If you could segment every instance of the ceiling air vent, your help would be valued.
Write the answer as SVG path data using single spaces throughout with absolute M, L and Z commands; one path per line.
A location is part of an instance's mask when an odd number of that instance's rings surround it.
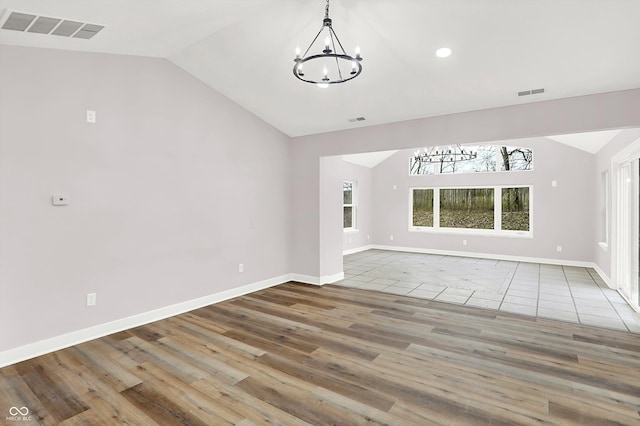
M 105 27 L 104 26 L 93 24 L 42 16 L 19 12 L 11 11 L 1 28 L 7 30 L 44 34 L 85 39 L 90 39 Z
M 353 123 L 354 122 L 359 122 L 364 121 L 367 119 L 364 117 L 357 117 L 355 118 L 349 119 L 348 121 Z
M 532 95 L 541 94 L 545 92 L 545 89 L 543 88 L 538 88 L 540 89 L 535 89 L 523 91 L 518 92 L 518 96 L 525 96 Z

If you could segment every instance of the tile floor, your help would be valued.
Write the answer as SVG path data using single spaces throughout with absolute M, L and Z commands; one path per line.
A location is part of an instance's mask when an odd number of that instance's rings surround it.
M 436 255 L 379 250 L 369 250 L 344 257 L 345 279 L 334 284 L 342 286 L 353 287 L 421 298 L 518 313 L 632 332 L 640 333 L 640 318 L 616 291 L 610 289 L 593 269 L 588 268 Z

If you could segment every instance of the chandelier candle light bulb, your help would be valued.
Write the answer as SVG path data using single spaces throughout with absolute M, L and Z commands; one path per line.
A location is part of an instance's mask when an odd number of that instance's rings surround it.
M 312 83 L 324 88 L 332 84 L 342 83 L 350 80 L 361 74 L 362 70 L 360 48 L 356 46 L 354 58 L 347 54 L 332 26 L 332 21 L 329 17 L 329 0 L 326 0 L 325 15 L 320 30 L 307 49 L 302 54 L 300 48 L 296 48 L 295 64 L 293 70 L 294 76 L 300 80 L 308 83 Z M 308 78 L 302 71 L 302 65 L 307 62 L 315 64 L 307 68 Z M 324 32 L 324 46 L 320 45 L 321 36 Z M 320 65 L 324 65 L 320 74 Z
M 477 158 L 477 151 L 469 150 L 460 145 L 456 145 L 455 147 L 450 146 L 447 148 L 440 149 L 439 147 L 424 148 L 422 154 L 419 149 L 414 152 L 414 160 L 423 163 L 433 163 L 431 162 L 445 163 L 471 160 Z

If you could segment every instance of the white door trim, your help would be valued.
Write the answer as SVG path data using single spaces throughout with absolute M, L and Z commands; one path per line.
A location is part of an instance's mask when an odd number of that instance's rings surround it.
M 612 281 L 618 291 L 636 311 L 640 311 L 638 273 L 638 242 L 640 223 L 640 203 L 638 199 L 638 189 L 640 185 L 640 179 L 638 175 L 638 159 L 640 159 L 640 137 L 611 158 L 611 167 L 613 220 L 612 225 Z

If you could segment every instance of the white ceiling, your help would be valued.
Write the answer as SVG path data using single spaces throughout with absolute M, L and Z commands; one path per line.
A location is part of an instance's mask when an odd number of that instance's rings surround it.
M 370 168 L 374 167 L 388 158 L 394 154 L 398 152 L 398 150 L 392 150 L 388 151 L 383 151 L 363 153 L 355 154 L 343 155 L 342 158 L 345 161 L 358 165 Z
M 623 130 L 611 130 L 607 131 L 600 131 L 583 133 L 548 136 L 546 137 L 548 138 L 567 145 L 592 153 L 596 153 L 603 147 L 619 134 Z
M 363 74 L 351 82 L 324 89 L 295 80 L 292 73 L 295 46 L 306 47 L 321 26 L 324 10 L 323 0 L 0 0 L 0 8 L 105 25 L 105 29 L 91 40 L 85 40 L 0 30 L 0 43 L 52 48 L 160 57 L 166 58 L 290 136 L 296 136 L 480 109 L 640 87 L 640 0 L 332 0 L 331 11 L 334 26 L 347 52 L 360 45 L 363 58 Z M 447 59 L 436 58 L 435 49 L 447 45 L 454 53 Z M 516 92 L 544 87 L 543 95 L 518 97 Z M 352 123 L 348 119 L 364 116 L 367 121 Z

